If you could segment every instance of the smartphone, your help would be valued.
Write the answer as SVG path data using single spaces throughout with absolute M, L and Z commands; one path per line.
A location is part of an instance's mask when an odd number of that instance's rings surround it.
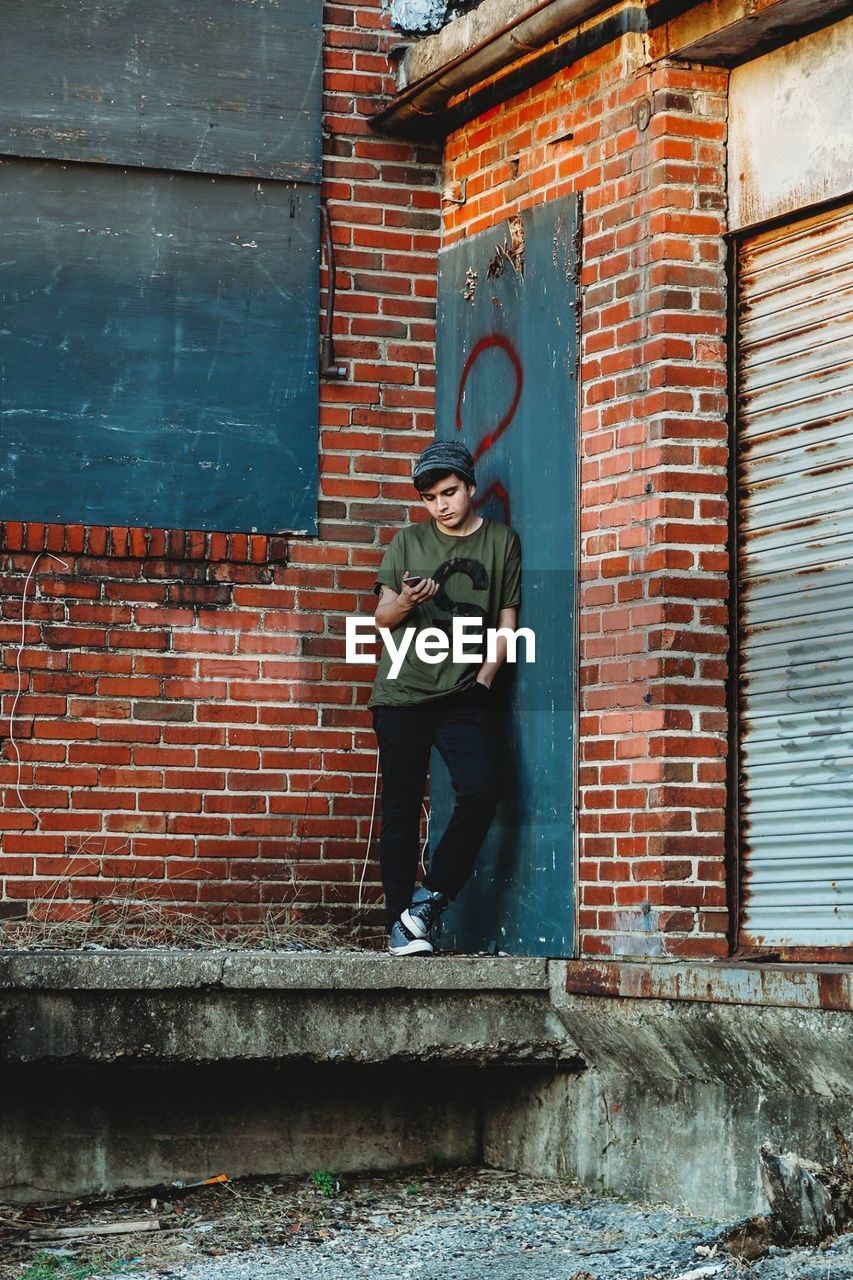
M 416 576 L 414 577 L 407 577 L 403 579 L 404 585 L 411 587 L 415 587 L 423 581 L 423 576 Z

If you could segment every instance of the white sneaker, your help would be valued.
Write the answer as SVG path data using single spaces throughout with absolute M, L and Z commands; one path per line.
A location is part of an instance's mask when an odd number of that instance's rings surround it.
M 388 944 L 388 950 L 392 955 L 401 956 L 420 954 L 432 954 L 433 946 L 429 939 L 416 937 L 398 918 L 391 928 Z
M 416 938 L 427 939 L 437 939 L 440 933 L 441 917 L 448 904 L 448 896 L 442 892 L 429 890 L 423 885 L 415 890 L 409 907 L 401 914 L 401 922 L 407 931 Z

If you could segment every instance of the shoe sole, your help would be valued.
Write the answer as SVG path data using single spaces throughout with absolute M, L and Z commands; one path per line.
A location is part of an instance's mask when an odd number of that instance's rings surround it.
M 402 956 L 420 954 L 433 954 L 433 947 L 431 943 L 425 939 L 415 939 L 401 947 L 394 947 L 389 945 L 388 950 L 390 954 L 397 956 Z
M 402 913 L 400 918 L 403 925 L 418 939 L 427 939 L 427 931 L 424 927 L 421 921 L 411 915 L 407 908 Z

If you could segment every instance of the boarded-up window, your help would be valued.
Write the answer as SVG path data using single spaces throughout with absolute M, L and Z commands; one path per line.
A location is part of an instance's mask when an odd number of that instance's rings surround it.
M 321 54 L 321 0 L 55 0 L 9 0 L 0 27 L 0 206 L 2 210 L 0 273 L 0 515 L 7 519 L 208 529 L 315 532 L 317 477 L 317 349 Z

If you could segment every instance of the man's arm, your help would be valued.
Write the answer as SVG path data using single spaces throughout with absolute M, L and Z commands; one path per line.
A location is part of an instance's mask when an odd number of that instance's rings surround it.
M 498 635 L 495 642 L 496 656 L 493 662 L 484 662 L 477 674 L 476 681 L 490 687 L 500 667 L 505 661 L 507 654 L 507 640 L 505 636 Z M 498 617 L 498 628 L 506 628 L 515 631 L 517 624 L 518 608 L 514 606 L 500 610 Z
M 381 584 L 381 596 L 375 612 L 375 622 L 378 627 L 385 627 L 392 631 L 404 623 L 417 606 L 435 595 L 438 590 L 438 585 L 433 578 L 422 578 L 416 586 L 409 586 L 404 577 L 402 590 L 399 594 L 385 584 Z

